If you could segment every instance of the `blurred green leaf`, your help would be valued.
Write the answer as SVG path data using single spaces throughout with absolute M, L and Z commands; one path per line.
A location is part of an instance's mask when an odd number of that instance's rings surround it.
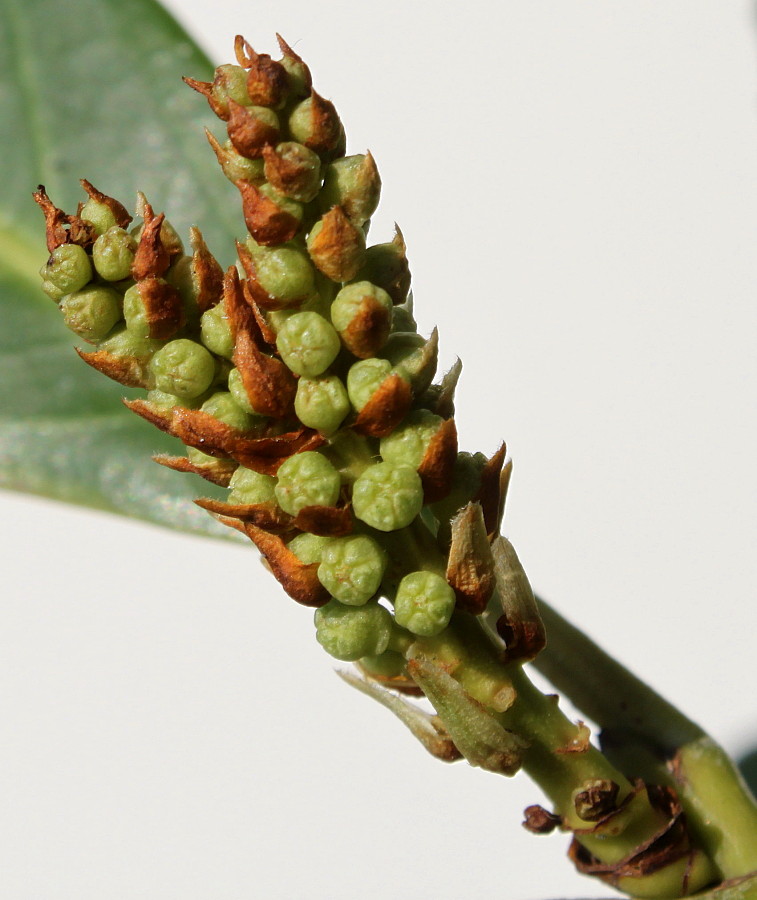
M 0 215 L 0 486 L 123 513 L 195 532 L 220 533 L 211 517 L 191 504 L 192 497 L 213 492 L 201 479 L 164 470 L 149 459 L 153 452 L 180 452 L 177 444 L 127 411 L 119 401 L 126 391 L 81 363 L 74 352 L 71 335 L 42 291 L 37 271 L 46 259 L 43 220 L 30 195 L 42 183 L 55 204 L 72 212 L 83 195 L 77 181 L 83 177 L 132 208 L 137 189 L 143 190 L 157 210 L 163 210 L 184 236 L 190 224 L 199 224 L 212 250 L 224 265 L 231 261 L 235 228 L 241 227 L 233 189 L 218 172 L 201 128 L 212 120 L 204 100 L 181 82 L 182 74 L 204 79 L 212 77 L 212 64 L 166 11 L 150 0 L 76 0 L 75 4 L 43 0 L 0 0 L 0 157 L 3 169 Z

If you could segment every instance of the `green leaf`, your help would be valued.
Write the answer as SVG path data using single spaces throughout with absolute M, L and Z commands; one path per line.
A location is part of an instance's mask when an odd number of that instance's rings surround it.
M 47 257 L 42 216 L 30 196 L 43 183 L 55 204 L 72 212 L 84 196 L 77 183 L 81 177 L 133 208 L 137 189 L 144 191 L 158 212 L 162 209 L 185 237 L 190 224 L 199 224 L 212 251 L 224 265 L 232 260 L 234 229 L 242 229 L 233 188 L 218 171 L 201 129 L 212 120 L 205 101 L 180 81 L 182 75 L 211 79 L 213 65 L 165 10 L 150 0 L 78 0 L 74 5 L 50 0 L 0 0 L 0 153 L 4 172 L 0 213 L 0 485 L 121 513 L 196 532 L 221 533 L 211 518 L 191 504 L 194 496 L 212 494 L 212 487 L 200 479 L 163 469 L 149 459 L 153 452 L 180 453 L 179 445 L 127 411 L 120 402 L 125 389 L 85 366 L 74 354 L 72 338 L 50 300 L 41 292 L 38 270 Z

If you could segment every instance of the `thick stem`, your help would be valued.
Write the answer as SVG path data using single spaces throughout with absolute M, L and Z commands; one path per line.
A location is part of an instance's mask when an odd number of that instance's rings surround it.
M 757 805 L 731 759 L 704 731 L 606 653 L 540 599 L 540 608 L 548 636 L 547 648 L 534 661 L 535 667 L 606 733 L 608 755 L 623 761 L 626 772 L 636 750 L 642 765 L 649 767 L 654 759 L 665 766 L 676 787 L 691 830 L 719 868 L 724 879 L 735 878 L 757 870 Z

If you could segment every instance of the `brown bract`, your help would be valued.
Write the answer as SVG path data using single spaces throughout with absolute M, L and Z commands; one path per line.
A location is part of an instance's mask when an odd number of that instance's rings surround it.
M 300 221 L 259 190 L 255 185 L 247 181 L 240 180 L 235 183 L 241 195 L 243 214 L 248 231 L 257 243 L 266 246 L 275 246 L 289 241 L 298 233 Z
M 340 507 L 314 506 L 306 506 L 300 510 L 294 520 L 295 526 L 301 531 L 325 537 L 338 537 L 345 536 L 351 533 L 353 529 L 353 520 L 350 505 Z
M 276 347 L 276 333 L 267 321 L 249 288 L 249 284 L 246 279 L 242 284 L 243 295 L 253 314 L 264 346 L 260 349 L 268 349 L 273 352 Z
M 106 206 L 110 210 L 114 217 L 117 226 L 124 229 L 131 223 L 132 217 L 124 206 L 120 202 L 96 189 L 87 179 L 80 179 L 80 184 L 91 199 Z
M 67 243 L 78 244 L 86 249 L 92 245 L 98 236 L 94 226 L 75 215 L 68 215 L 54 205 L 50 200 L 43 185 L 39 185 L 37 190 L 32 195 L 34 200 L 42 210 L 45 220 L 47 249 L 51 254 L 57 247 Z
M 229 111 L 227 131 L 232 144 L 239 154 L 250 159 L 262 158 L 264 147 L 268 144 L 276 144 L 279 138 L 279 129 L 260 118 L 243 106 L 229 98 L 228 103 Z
M 264 474 L 275 475 L 280 465 L 288 458 L 298 452 L 317 448 L 325 441 L 318 433 L 305 429 L 269 437 L 254 437 L 249 433 L 241 432 L 223 423 L 207 412 L 176 407 L 166 410 L 147 400 L 123 400 L 127 407 L 163 431 L 181 440 L 185 445 L 193 447 L 211 456 L 232 459 L 244 466 Z
M 253 409 L 260 414 L 278 418 L 286 417 L 293 409 L 297 385 L 296 378 L 280 359 L 265 354 L 260 348 L 263 338 L 254 310 L 246 298 L 236 268 L 231 266 L 224 277 L 224 304 L 229 320 L 230 329 L 235 343 L 233 355 L 233 363 L 239 370 L 243 386 Z
M 216 459 L 211 462 L 193 463 L 186 457 L 176 457 L 165 454 L 157 454 L 152 457 L 155 462 L 163 466 L 179 472 L 198 475 L 208 481 L 223 487 L 228 487 L 231 478 L 238 464 L 231 459 Z
M 331 598 L 328 592 L 321 584 L 317 576 L 318 564 L 305 565 L 289 550 L 281 537 L 270 533 L 250 523 L 244 523 L 244 532 L 256 545 L 265 558 L 273 573 L 288 595 L 300 604 L 311 607 L 319 607 L 328 603 Z
M 353 279 L 359 270 L 365 250 L 365 239 L 362 230 L 350 221 L 340 206 L 335 206 L 320 219 L 321 228 L 314 237 L 308 241 L 308 252 L 315 266 L 330 279 L 337 282 L 345 282 Z
M 449 493 L 451 489 L 458 448 L 458 443 L 456 427 L 454 420 L 450 418 L 443 422 L 430 441 L 418 470 L 423 486 L 425 503 L 432 503 L 442 499 Z
M 478 616 L 484 612 L 495 586 L 494 562 L 486 531 L 481 506 L 477 503 L 470 503 L 452 520 L 452 537 L 446 573 L 446 579 L 456 593 L 456 608 Z
M 170 253 L 161 240 L 161 230 L 165 217 L 163 213 L 155 215 L 151 205 L 145 201 L 143 213 L 144 223 L 131 269 L 132 277 L 137 281 L 152 276 L 160 276 L 164 274 L 170 265 Z
M 247 504 L 228 503 L 210 498 L 200 498 L 193 501 L 200 507 L 216 515 L 238 519 L 244 523 L 250 523 L 269 532 L 280 534 L 290 533 L 296 529 L 292 516 L 286 513 L 275 504 L 271 503 Z
M 340 332 L 340 336 L 347 349 L 357 357 L 361 359 L 366 359 L 376 355 L 386 341 L 391 329 L 391 312 L 382 305 L 372 295 L 366 295 L 362 299 L 355 314 L 346 329 Z
M 266 355 L 259 350 L 249 333 L 243 331 L 237 337 L 233 354 L 233 362 L 240 372 L 242 383 L 252 408 L 258 413 L 276 418 L 284 418 L 292 412 L 297 388 L 296 378 L 284 363 L 275 357 Z
M 306 199 L 301 192 L 308 191 L 307 198 L 312 200 L 312 182 L 311 167 L 303 165 L 301 161 L 294 159 L 290 156 L 281 153 L 271 145 L 267 145 L 263 150 L 264 168 L 265 177 L 270 184 L 281 193 L 296 199 Z
M 500 477 L 507 452 L 506 444 L 503 442 L 499 448 L 486 463 L 482 470 L 479 490 L 473 499 L 482 505 L 487 532 L 491 540 L 498 533 L 504 507 L 504 498 L 501 491 Z
M 323 98 L 315 91 L 311 89 L 311 111 L 308 136 L 303 142 L 307 147 L 317 153 L 324 159 L 332 159 L 344 154 L 345 138 L 343 127 L 333 103 Z
M 391 433 L 403 419 L 409 410 L 412 400 L 412 393 L 409 383 L 396 373 L 387 376 L 357 416 L 353 427 L 356 432 L 372 437 L 382 437 Z
M 149 389 L 149 374 L 148 361 L 131 356 L 116 355 L 104 350 L 99 350 L 87 352 L 75 347 L 77 353 L 84 362 L 108 377 L 127 387 L 137 387 Z
M 619 785 L 613 781 L 606 779 L 595 779 L 586 783 L 581 791 L 577 792 L 574 797 L 574 805 L 578 816 L 585 821 L 598 821 L 617 808 L 617 799 L 619 791 Z
M 223 270 L 220 265 L 210 252 L 199 228 L 193 225 L 190 229 L 190 243 L 193 250 L 192 268 L 197 294 L 197 305 L 200 314 L 217 305 L 221 298 L 223 282 Z
M 459 357 L 442 378 L 432 411 L 444 418 L 451 418 L 454 414 L 455 409 L 454 404 L 454 395 L 460 375 L 462 371 L 462 363 Z
M 222 106 L 213 96 L 213 82 L 200 81 L 187 76 L 183 76 L 182 80 L 191 88 L 206 98 L 213 112 L 220 118 L 224 120 L 228 120 L 229 116 L 227 109 Z
M 139 281 L 137 286 L 145 311 L 145 318 L 149 328 L 149 338 L 161 340 L 168 340 L 182 327 L 185 322 L 182 300 L 177 290 L 163 279 L 150 276 Z
M 247 83 L 247 92 L 253 105 L 268 107 L 279 107 L 284 100 L 287 92 L 288 80 L 286 71 L 281 63 L 274 61 L 268 54 L 256 54 L 253 50 L 250 57 L 249 65 L 245 66 L 248 70 Z

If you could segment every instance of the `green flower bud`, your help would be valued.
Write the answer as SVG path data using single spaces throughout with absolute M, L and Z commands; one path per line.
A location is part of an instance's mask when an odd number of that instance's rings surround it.
M 287 545 L 288 549 L 305 565 L 310 565 L 321 562 L 324 550 L 333 539 L 304 532 L 303 532 L 292 539 Z
M 392 323 L 391 332 L 413 332 L 417 331 L 417 324 L 411 311 L 404 305 L 397 305 L 393 307 Z
M 348 284 L 339 291 L 331 307 L 331 316 L 332 322 L 347 348 L 355 355 L 361 358 L 373 357 L 381 349 L 389 335 L 392 318 L 392 300 L 383 289 L 363 281 Z
M 134 237 L 120 227 L 114 226 L 99 236 L 92 247 L 92 259 L 95 269 L 100 277 L 107 281 L 121 281 L 130 277 L 131 269 L 137 247 L 137 242 Z
M 406 301 L 410 286 L 410 273 L 404 240 L 398 230 L 396 238 L 391 242 L 368 247 L 364 255 L 360 271 L 356 275 L 356 280 L 366 280 L 381 287 L 388 292 L 395 304 L 402 304 Z
M 180 300 L 173 287 L 169 286 L 165 280 L 160 278 L 150 278 L 137 282 L 127 289 L 123 297 L 123 315 L 128 329 L 134 333 L 144 338 L 152 336 L 164 339 L 177 331 L 180 323 Z M 152 301 L 163 292 L 167 294 L 170 301 L 171 319 L 161 319 L 152 325 L 148 315 L 148 301 Z M 155 329 L 167 329 L 162 331 Z
M 340 477 L 338 471 L 326 458 L 316 451 L 303 451 L 288 458 L 278 469 L 278 482 L 275 489 L 276 498 L 281 508 L 294 517 L 303 508 L 309 506 L 334 506 L 339 498 L 340 490 Z
M 230 64 L 225 64 L 216 68 L 214 80 L 209 99 L 213 110 L 222 118 L 227 118 L 229 114 L 228 100 L 231 99 L 240 105 L 247 106 L 252 104 L 247 92 L 247 72 L 243 67 Z
M 362 228 L 351 222 L 344 212 L 338 207 L 334 207 L 321 218 L 312 228 L 307 238 L 307 248 L 312 261 L 321 272 L 333 281 L 344 282 L 354 279 L 361 265 L 365 251 L 365 235 Z
M 350 368 L 347 374 L 347 390 L 349 398 L 353 406 L 358 412 L 362 410 L 387 377 L 392 373 L 392 364 L 387 360 L 379 358 L 370 358 L 354 363 Z
M 431 441 L 443 423 L 443 419 L 427 410 L 421 409 L 411 412 L 399 426 L 390 434 L 380 439 L 380 452 L 384 461 L 400 464 L 405 464 L 417 469 L 420 465 Z
M 256 277 L 264 291 L 286 306 L 298 306 L 315 291 L 315 271 L 308 257 L 303 251 L 291 246 L 263 247 L 248 239 L 247 244 L 254 261 Z
M 438 336 L 436 330 L 428 340 L 414 332 L 396 332 L 391 334 L 382 349 L 382 355 L 393 364 L 395 371 L 411 383 L 415 395 L 420 396 L 428 389 L 436 372 L 438 353 Z
M 287 141 L 277 145 L 275 149 L 269 146 L 264 149 L 265 176 L 274 188 L 282 194 L 302 203 L 309 203 L 317 196 L 321 185 L 321 164 L 318 155 L 303 145 L 295 142 Z
M 329 164 L 325 170 L 323 186 L 318 198 L 322 210 L 326 211 L 335 206 L 341 206 L 349 218 L 356 224 L 362 226 L 373 214 L 378 206 L 381 182 L 372 154 L 343 157 Z
M 186 400 L 169 393 L 155 389 L 148 392 L 146 397 L 147 401 L 164 410 L 169 410 L 178 407 L 191 409 L 196 408 L 201 404 L 196 400 Z
M 419 636 L 429 637 L 437 635 L 443 631 L 449 623 L 455 606 L 455 592 L 440 575 L 426 571 L 417 571 L 405 576 L 400 583 L 394 602 L 396 622 Z
M 93 277 L 92 267 L 86 251 L 80 246 L 76 244 L 62 244 L 53 250 L 45 266 L 40 270 L 40 274 L 44 281 L 49 282 L 65 294 L 77 291 L 86 286 Z
M 329 654 L 342 661 L 355 661 L 363 657 L 380 655 L 386 649 L 392 629 L 392 616 L 386 609 L 376 603 L 370 603 L 360 607 L 345 606 L 335 599 L 315 612 L 316 639 Z
M 315 378 L 299 378 L 295 400 L 295 412 L 302 424 L 329 435 L 337 430 L 350 409 L 350 403 L 346 389 L 337 375 L 332 375 Z
M 264 183 L 259 188 L 260 193 L 273 202 L 284 213 L 288 214 L 301 223 L 303 219 L 304 212 L 302 204 L 280 192 L 272 185 L 268 183 Z
M 402 654 L 393 650 L 388 649 L 378 656 L 367 656 L 360 659 L 359 662 L 360 666 L 368 676 L 385 679 L 399 676 L 405 673 L 406 660 Z
M 160 390 L 174 394 L 184 399 L 192 399 L 201 395 L 210 387 L 215 376 L 215 362 L 211 354 L 200 344 L 188 339 L 178 339 L 166 343 L 153 357 L 150 363 L 150 368 L 155 380 L 155 386 Z
M 43 281 L 42 285 L 42 289 L 45 294 L 57 303 L 59 301 L 66 295 L 66 292 L 58 288 L 51 281 Z M 44 267 L 40 270 L 40 274 L 44 273 Z
M 385 532 L 396 530 L 409 525 L 420 512 L 423 506 L 423 489 L 420 478 L 416 471 L 409 466 L 382 462 L 367 468 L 354 482 L 352 499 L 354 513 L 359 519 L 372 527 Z
M 187 323 L 195 328 L 199 321 L 198 296 L 198 288 L 193 267 L 194 259 L 190 256 L 180 256 L 171 266 L 165 275 L 166 282 L 176 289 L 181 299 L 183 312 Z
M 81 290 L 68 294 L 61 300 L 60 305 L 67 327 L 84 339 L 90 342 L 97 342 L 103 340 L 121 318 L 120 298 L 117 292 L 109 288 L 92 285 Z
M 279 35 L 278 40 L 283 56 L 280 62 L 287 75 L 288 91 L 291 97 L 305 97 L 310 94 L 312 83 L 311 75 L 308 67 L 304 62 L 286 43 Z
M 234 343 L 229 324 L 224 302 L 222 301 L 215 306 L 209 309 L 200 318 L 200 336 L 203 344 L 214 353 L 227 359 L 231 359 L 234 351 Z
M 387 556 L 376 541 L 368 535 L 358 535 L 331 540 L 323 551 L 322 560 L 318 570 L 318 579 L 331 595 L 343 603 L 352 606 L 362 606 L 378 591 L 387 563 Z
M 247 468 L 239 466 L 231 477 L 229 485 L 230 491 L 228 502 L 238 504 L 260 504 L 265 503 L 276 504 L 275 491 L 276 479 L 269 475 L 263 474 Z
M 206 136 L 214 152 L 224 174 L 228 180 L 235 184 L 240 181 L 245 181 L 258 186 L 263 184 L 265 179 L 263 158 L 250 159 L 238 153 L 230 139 L 228 139 L 222 144 L 206 129 Z
M 332 103 L 326 100 L 313 91 L 310 96 L 295 106 L 289 115 L 288 126 L 291 138 L 316 152 L 323 159 L 333 159 L 344 154 L 345 136 L 342 124 Z
M 155 353 L 163 346 L 162 342 L 154 339 L 144 338 L 125 328 L 121 328 L 96 345 L 98 349 L 116 357 L 133 358 L 144 364 L 150 361 Z
M 314 312 L 297 312 L 284 322 L 277 336 L 277 348 L 283 360 L 292 372 L 299 375 L 311 377 L 319 375 L 325 371 L 337 357 L 340 349 L 339 337 L 333 327 L 326 319 Z
M 113 227 L 117 225 L 116 217 L 113 211 L 107 204 L 90 197 L 83 205 L 78 214 L 80 218 L 88 222 L 93 225 L 97 234 L 101 236 Z
M 236 403 L 230 392 L 222 391 L 213 394 L 209 399 L 202 404 L 201 411 L 209 413 L 222 423 L 240 431 L 250 431 L 254 425 L 254 419 Z

